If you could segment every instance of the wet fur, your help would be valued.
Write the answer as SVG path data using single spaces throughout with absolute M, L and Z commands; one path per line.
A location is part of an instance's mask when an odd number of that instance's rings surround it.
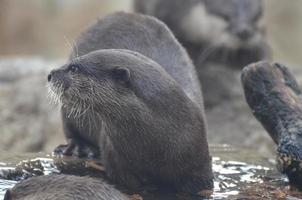
M 65 133 L 69 144 L 58 148 L 56 153 L 66 155 L 78 155 L 97 157 L 99 152 L 109 178 L 114 182 L 134 190 L 138 190 L 145 185 L 153 184 L 165 188 L 192 193 L 196 193 L 203 189 L 211 189 L 213 185 L 213 177 L 206 135 L 206 123 L 203 108 L 202 97 L 193 66 L 188 56 L 166 26 L 154 18 L 135 14 L 117 13 L 100 20 L 80 36 L 77 43 L 78 57 L 71 56 L 70 62 L 58 69 L 51 72 L 51 85 L 58 85 L 63 82 L 63 95 L 59 99 L 62 104 L 62 115 Z M 72 72 L 72 66 L 77 66 L 77 72 Z M 92 127 L 89 119 L 95 120 Z M 79 107 L 75 102 L 82 102 Z
M 117 190 L 112 186 L 104 182 L 103 180 L 86 177 L 81 177 L 69 175 L 48 175 L 46 176 L 40 176 L 21 181 L 21 182 L 16 184 L 13 188 L 7 191 L 5 195 L 4 200 L 60 200 L 76 200 L 74 199 L 89 200 L 93 199 L 96 200 L 125 200 L 129 199 L 128 197 Z

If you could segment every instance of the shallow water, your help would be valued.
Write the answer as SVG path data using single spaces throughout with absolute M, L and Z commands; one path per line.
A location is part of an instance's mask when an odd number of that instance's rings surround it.
M 287 178 L 279 174 L 276 170 L 274 160 L 263 157 L 255 152 L 244 149 L 238 149 L 223 145 L 216 146 L 211 146 L 211 151 L 213 158 L 213 168 L 215 176 L 214 191 L 212 199 L 298 199 L 302 198 L 302 193 L 289 190 Z M 17 159 L 11 159 L 5 154 L 0 161 L 0 199 L 3 199 L 6 190 L 13 187 L 18 181 L 27 178 L 31 176 L 63 172 L 73 174 L 80 174 L 86 166 L 85 161 L 74 161 L 73 159 L 65 160 L 59 159 L 54 159 L 50 156 L 45 155 L 41 158 L 41 154 L 36 155 L 37 158 L 24 161 L 20 159 L 18 164 Z M 162 200 L 177 199 L 195 200 L 200 198 L 189 197 L 171 194 L 170 195 L 154 194 L 143 195 L 145 200 L 154 199 Z M 22 156 L 18 155 L 17 158 L 34 158 L 34 154 Z M 72 166 L 71 168 L 67 167 Z

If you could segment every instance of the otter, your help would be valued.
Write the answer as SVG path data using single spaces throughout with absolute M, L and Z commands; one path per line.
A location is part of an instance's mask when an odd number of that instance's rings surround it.
M 64 130 L 68 144 L 58 146 L 55 150 L 55 155 L 68 155 L 99 158 L 105 167 L 108 178 L 114 183 L 124 186 L 132 191 L 140 190 L 144 185 L 154 185 L 166 189 L 195 194 L 202 190 L 213 189 L 213 176 L 206 134 L 207 129 L 199 83 L 194 75 L 194 68 L 190 59 L 183 48 L 164 24 L 152 17 L 136 14 L 118 12 L 99 20 L 79 37 L 75 50 L 78 56 L 72 55 L 69 62 L 60 68 L 52 71 L 48 77 L 50 90 L 61 105 Z
M 268 62 L 258 62 L 250 65 L 244 68 L 242 74 L 242 83 L 247 103 L 250 107 L 254 115 L 267 131 L 273 140 L 278 145 L 277 154 L 277 167 L 279 171 L 287 175 L 291 184 L 302 191 L 302 108 L 302 101 L 301 96 L 302 92 L 295 78 L 285 66 L 277 63 L 271 64 Z
M 239 77 L 239 71 L 248 64 L 262 60 L 266 60 L 270 59 L 270 49 L 266 37 L 266 33 L 263 12 L 263 0 L 184 0 L 135 0 L 134 8 L 138 12 L 154 16 L 165 22 L 188 51 L 196 66 L 199 78 L 202 84 L 206 108 L 212 108 L 220 104 L 226 100 L 230 100 L 237 96 L 237 91 L 233 88 L 240 84 Z
M 4 200 L 60 200 L 77 200 L 75 199 L 90 200 L 92 199 L 97 200 L 130 200 L 125 194 L 123 194 L 113 187 L 102 180 L 88 177 L 82 177 L 70 175 L 46 175 L 44 176 L 39 176 L 24 180 L 18 183 L 11 189 L 6 191 L 5 195 Z

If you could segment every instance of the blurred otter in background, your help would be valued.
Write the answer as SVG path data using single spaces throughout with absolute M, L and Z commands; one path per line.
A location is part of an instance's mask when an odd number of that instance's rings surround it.
M 212 107 L 227 99 L 230 99 L 236 95 L 236 91 L 232 88 L 240 84 L 239 77 L 239 72 L 235 69 L 240 69 L 249 63 L 265 59 L 269 59 L 270 55 L 269 47 L 265 35 L 265 26 L 263 14 L 263 0 L 158 0 L 135 0 L 135 10 L 142 13 L 155 16 L 163 21 L 169 26 L 176 36 L 185 47 L 195 63 L 201 83 L 202 83 L 206 108 Z

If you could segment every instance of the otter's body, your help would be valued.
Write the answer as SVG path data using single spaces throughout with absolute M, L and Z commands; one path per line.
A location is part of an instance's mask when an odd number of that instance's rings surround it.
M 203 111 L 202 98 L 197 80 L 194 75 L 194 69 L 186 53 L 166 27 L 160 22 L 153 18 L 134 14 L 116 13 L 99 21 L 80 36 L 77 47 L 80 57 L 72 57 L 69 63 L 59 69 L 52 72 L 49 77 L 50 86 L 59 98 L 62 105 L 62 114 L 68 145 L 59 146 L 56 150 L 57 154 L 73 155 L 96 156 L 98 151 L 109 178 L 115 183 L 120 184 L 134 190 L 148 184 L 166 187 L 186 192 L 193 193 L 213 187 L 213 178 L 206 134 L 206 124 Z M 189 68 L 193 71 L 182 71 Z
M 270 53 L 265 34 L 265 26 L 263 14 L 263 0 L 257 0 L 180 0 L 135 0 L 135 8 L 138 12 L 154 16 L 166 23 L 186 49 L 193 60 L 197 70 L 199 78 L 202 84 L 206 107 L 212 107 L 236 95 L 236 91 L 232 89 L 239 84 L 239 75 L 235 69 L 241 69 L 246 65 L 250 63 L 265 59 L 269 59 Z
M 7 191 L 3 200 L 69 200 L 125 200 L 129 199 L 128 197 L 117 190 L 112 186 L 99 179 L 92 178 L 86 177 L 81 177 L 69 175 L 49 175 L 45 176 L 41 176 L 35 177 L 22 181 L 18 183 L 11 189 Z

